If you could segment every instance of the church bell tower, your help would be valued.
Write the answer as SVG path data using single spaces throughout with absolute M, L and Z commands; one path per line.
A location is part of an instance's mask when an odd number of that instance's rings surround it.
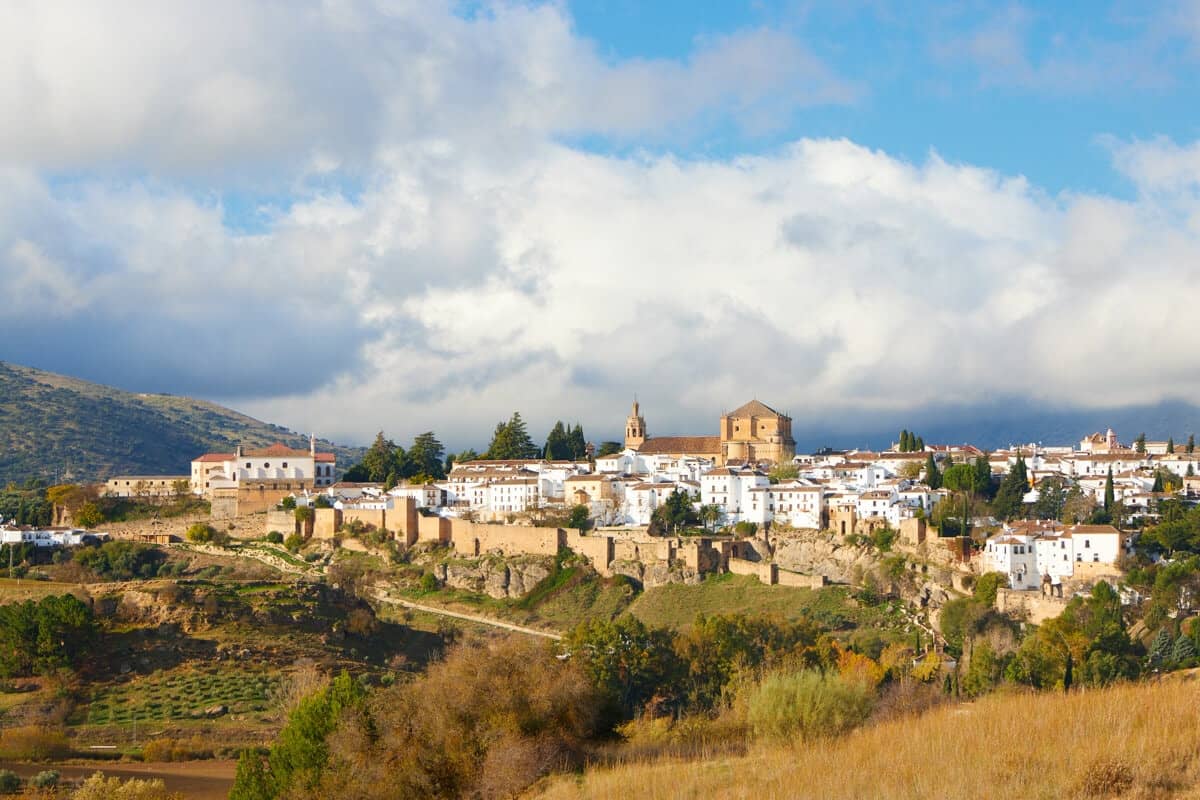
M 640 414 L 640 409 L 636 398 L 632 407 L 631 415 L 627 419 L 625 438 L 624 444 L 627 449 L 639 449 L 646 439 L 646 430 L 644 418 Z

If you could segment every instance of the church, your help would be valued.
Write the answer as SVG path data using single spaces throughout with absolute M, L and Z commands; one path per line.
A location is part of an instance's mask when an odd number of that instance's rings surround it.
M 791 430 L 791 418 L 772 409 L 758 400 L 753 400 L 733 411 L 723 414 L 719 421 L 718 436 L 649 436 L 638 402 L 635 400 L 626 424 L 625 447 L 646 455 L 666 455 L 676 457 L 695 457 L 711 459 L 719 465 L 734 463 L 786 463 L 795 456 L 795 444 Z

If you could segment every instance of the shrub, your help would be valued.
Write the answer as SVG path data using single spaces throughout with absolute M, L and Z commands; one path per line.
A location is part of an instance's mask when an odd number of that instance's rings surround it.
M 284 540 L 284 537 L 282 533 L 278 531 L 271 531 L 266 534 L 265 540 L 270 543 L 278 544 L 282 544 Z
M 435 575 L 431 573 L 424 573 L 420 580 L 420 587 L 423 592 L 431 592 L 437 590 L 439 584 Z
M 156 739 L 144 745 L 142 749 L 142 760 L 148 762 L 171 762 L 213 758 L 213 749 L 202 737 L 196 736 L 188 740 L 179 740 L 168 738 Z
M 0 769 L 0 792 L 7 794 L 15 794 L 21 790 L 21 778 L 14 772 L 10 769 Z
M 283 544 L 288 550 L 294 553 L 298 552 L 303 545 L 304 541 L 302 537 L 297 534 L 293 533 L 284 539 Z
M 795 736 L 807 739 L 835 736 L 853 729 L 867 719 L 873 706 L 875 692 L 861 682 L 810 670 L 771 674 L 750 691 L 747 705 L 748 720 L 756 735 L 761 737 L 788 738 Z
M 34 775 L 29 782 L 32 787 L 40 789 L 50 789 L 56 787 L 60 780 L 61 774 L 56 770 L 44 770 Z
M 146 780 L 140 779 L 130 779 L 124 782 L 118 777 L 106 778 L 102 773 L 98 772 L 87 779 L 72 796 L 72 800 L 168 800 L 179 796 L 167 793 L 164 783 L 161 779 Z
M 69 741 L 63 732 L 33 725 L 5 729 L 0 732 L 0 758 L 16 760 L 31 761 L 57 760 L 68 757 L 71 752 Z
M 283 498 L 279 505 L 280 509 L 285 510 L 294 510 L 296 507 L 296 497 L 290 495 L 284 498 Z
M 188 528 L 186 532 L 186 537 L 188 541 L 195 543 L 208 543 L 212 541 L 216 532 L 213 527 L 204 523 L 196 523 Z

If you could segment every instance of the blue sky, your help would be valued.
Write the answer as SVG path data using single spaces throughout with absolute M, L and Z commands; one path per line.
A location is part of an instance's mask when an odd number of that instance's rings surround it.
M 741 30 L 768 28 L 789 32 L 856 85 L 861 95 L 852 103 L 806 108 L 774 118 L 775 128 L 758 134 L 730 127 L 682 144 L 679 151 L 718 154 L 763 150 L 799 137 L 842 137 L 913 160 L 922 160 L 932 149 L 948 160 L 987 166 L 1015 175 L 1024 175 L 1049 191 L 1099 190 L 1127 197 L 1135 191 L 1132 183 L 1113 172 L 1103 138 L 1140 139 L 1162 136 L 1188 141 L 1200 135 L 1200 120 L 1193 111 L 1200 99 L 1195 47 L 1178 19 L 1189 12 L 1185 4 L 1065 2 L 1035 4 L 959 3 L 813 2 L 754 0 L 747 2 L 638 2 L 628 0 L 568 3 L 579 33 L 594 40 L 605 58 L 685 59 L 699 41 Z M 590 142 L 595 147 L 613 146 L 613 142 Z M 1055 74 L 1056 65 L 1070 74 Z
M 598 436 L 615 435 L 636 392 L 655 434 L 702 432 L 750 394 L 797 416 L 797 430 L 868 430 L 952 407 L 965 417 L 1007 404 L 1060 410 L 1144 406 L 1200 395 L 1200 369 L 1181 326 L 1200 302 L 1200 1 L 1072 3 L 735 2 L 320 0 L 133 0 L 120 4 L 49 0 L 16 7 L 0 34 L 0 188 L 0 281 L 13 301 L 0 319 L 0 358 L 132 389 L 198 395 L 296 429 L 366 443 L 382 428 L 399 441 L 432 428 L 451 446 L 481 445 L 497 421 L 520 409 L 536 432 L 568 418 Z

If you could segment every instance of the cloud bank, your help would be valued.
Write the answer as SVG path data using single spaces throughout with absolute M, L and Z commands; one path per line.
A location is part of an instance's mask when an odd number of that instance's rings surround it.
M 559 418 L 581 419 L 592 436 L 618 434 L 634 392 L 647 410 L 652 434 L 708 430 L 721 410 L 756 396 L 807 421 L 846 407 L 879 414 L 931 405 L 985 403 L 1004 397 L 1089 406 L 1151 402 L 1200 392 L 1188 321 L 1200 297 L 1200 170 L 1196 144 L 1109 140 L 1115 168 L 1139 188 L 1135 200 L 1083 194 L 1050 195 L 1024 179 L 930 155 L 916 163 L 842 139 L 806 138 L 755 156 L 684 157 L 659 144 L 728 124 L 761 127 L 812 105 L 856 103 L 863 92 L 790 35 L 759 28 L 699 42 L 682 60 L 611 60 L 576 32 L 558 4 L 496 4 L 463 16 L 446 3 L 343 3 L 24 5 L 0 38 L 0 113 L 23 124 L 0 126 L 0 273 L 10 303 L 0 322 L 1 357 L 135 388 L 194 393 L 299 428 L 350 441 L 365 441 L 381 427 L 399 440 L 431 428 L 456 447 L 484 443 L 496 420 L 519 408 L 537 433 Z M 228 199 L 237 192 L 257 199 L 253 229 L 238 225 Z M 623 146 L 597 149 L 577 143 L 595 135 Z

